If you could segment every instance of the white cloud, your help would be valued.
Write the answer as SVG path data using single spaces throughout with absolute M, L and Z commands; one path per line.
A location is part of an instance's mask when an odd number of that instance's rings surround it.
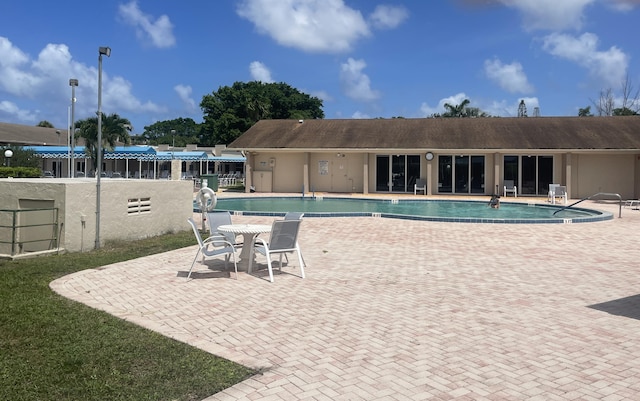
M 596 2 L 596 0 L 498 0 L 503 4 L 509 7 L 516 9 L 522 14 L 524 22 L 525 29 L 530 30 L 552 30 L 579 29 L 583 26 L 584 10 L 587 6 Z
M 192 87 L 187 85 L 177 84 L 179 85 L 174 86 L 174 90 L 182 101 L 187 107 L 189 111 L 196 111 L 196 105 L 195 101 L 192 97 Z
M 70 78 L 78 79 L 80 85 L 74 89 L 77 101 L 75 105 L 76 118 L 80 119 L 95 115 L 97 94 L 97 68 L 74 61 L 67 45 L 55 44 L 47 44 L 34 60 L 17 48 L 6 38 L 0 36 L 0 93 L 14 97 L 13 104 L 17 103 L 18 99 L 39 99 L 45 111 L 33 111 L 39 120 L 48 120 L 58 126 L 65 126 L 67 119 L 66 108 L 70 105 L 71 89 L 68 83 Z M 103 111 L 108 114 L 117 113 L 125 117 L 125 113 L 141 113 L 151 111 L 157 112 L 165 109 L 151 102 L 142 102 L 134 96 L 131 83 L 122 77 L 111 77 L 107 71 L 103 71 Z M 26 114 L 16 112 L 16 117 L 22 120 Z M 5 104 L 5 112 L 11 108 Z
M 327 101 L 331 101 L 334 99 L 333 98 L 328 92 L 321 90 L 317 91 L 310 91 L 312 92 L 303 91 L 301 92 L 307 93 L 311 94 L 310 95 L 318 98 L 325 102 Z
M 7 38 L 0 37 L 0 90 L 18 96 L 30 97 L 33 96 L 32 88 L 37 85 L 40 80 L 36 75 L 28 73 L 24 70 L 29 68 L 29 57 L 19 49 L 15 47 Z
M 251 76 L 255 81 L 259 81 L 265 83 L 271 83 L 275 81 L 272 78 L 270 70 L 266 66 L 266 65 L 258 61 L 254 61 L 250 63 L 249 69 Z
M 525 100 L 528 116 L 533 116 L 535 107 L 539 107 L 539 101 L 537 97 L 520 97 L 513 100 L 487 101 L 477 100 L 473 100 L 464 93 L 458 93 L 458 94 L 444 98 L 439 101 L 437 106 L 433 107 L 423 102 L 420 108 L 421 116 L 428 117 L 434 114 L 443 114 L 446 110 L 443 104 L 448 103 L 455 106 L 461 103 L 466 99 L 471 100 L 469 107 L 477 107 L 483 112 L 495 117 L 515 117 L 518 113 L 518 107 L 521 100 Z
M 237 9 L 238 15 L 252 22 L 260 33 L 268 35 L 281 45 L 298 49 L 309 52 L 336 53 L 350 51 L 357 40 L 370 35 L 370 30 L 360 12 L 345 5 L 343 0 L 292 0 L 282 1 L 260 0 L 242 0 Z
M 496 83 L 505 90 L 511 93 L 530 93 L 534 91 L 533 87 L 529 82 L 521 64 L 517 62 L 514 62 L 510 64 L 504 64 L 498 59 L 492 60 L 485 60 L 484 67 L 485 73 L 489 79 Z
M 369 17 L 370 22 L 375 28 L 384 29 L 392 29 L 398 26 L 408 18 L 409 14 L 406 8 L 402 7 L 397 7 L 385 5 L 378 5 Z
M 353 119 L 369 119 L 371 118 L 368 114 L 360 112 L 361 111 L 357 111 L 353 113 L 351 117 Z
M 364 60 L 356 60 L 352 58 L 349 58 L 346 63 L 341 64 L 340 80 L 343 88 L 343 90 L 348 97 L 355 100 L 368 102 L 378 99 L 380 96 L 379 92 L 372 89 L 369 77 L 361 71 L 367 66 Z
M 15 103 L 8 101 L 0 101 L 0 117 L 5 115 L 11 118 L 16 118 L 22 122 L 35 123 L 37 119 L 36 114 L 32 111 L 21 109 Z
M 144 40 L 150 39 L 152 44 L 156 47 L 161 48 L 171 47 L 175 44 L 176 40 L 173 34 L 173 26 L 168 16 L 164 15 L 160 16 L 154 22 L 152 16 L 143 13 L 139 8 L 136 0 L 126 4 L 119 5 L 119 13 L 125 22 L 134 27 L 135 27 L 137 36 Z
M 587 68 L 591 75 L 601 80 L 611 86 L 618 86 L 624 79 L 627 73 L 629 58 L 625 53 L 618 48 L 614 46 L 605 51 L 598 51 L 598 38 L 595 34 L 589 33 L 585 33 L 578 37 L 564 34 L 552 34 L 545 37 L 543 44 L 543 49 L 553 55 L 562 58 L 572 61 L 585 68 Z
M 610 0 L 611 3 L 613 8 L 619 11 L 625 12 L 630 11 L 635 7 L 640 5 L 640 1 L 638 0 Z

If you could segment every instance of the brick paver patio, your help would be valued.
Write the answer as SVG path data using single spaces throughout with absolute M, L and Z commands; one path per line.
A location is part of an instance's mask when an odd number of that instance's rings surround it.
M 300 242 L 307 265 L 307 279 L 297 278 L 296 257 L 282 270 L 294 274 L 276 274 L 274 283 L 241 272 L 238 281 L 217 270 L 222 264 L 221 258 L 207 262 L 212 271 L 200 265 L 191 282 L 184 279 L 196 250 L 196 246 L 82 272 L 53 281 L 52 288 L 63 295 L 239 363 L 261 369 L 261 373 L 207 400 L 633 400 L 640 395 L 640 291 L 639 210 L 623 209 L 622 218 L 617 218 L 617 205 L 585 202 L 585 206 L 610 210 L 616 219 L 600 223 L 537 225 L 491 225 L 413 221 L 365 217 L 349 218 L 306 218 L 302 224 Z M 233 216 L 234 223 L 271 223 L 272 217 Z

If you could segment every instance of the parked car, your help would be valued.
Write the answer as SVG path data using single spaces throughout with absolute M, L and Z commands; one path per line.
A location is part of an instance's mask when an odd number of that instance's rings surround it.
M 44 171 L 42 177 L 45 178 L 55 178 L 55 174 L 51 171 Z

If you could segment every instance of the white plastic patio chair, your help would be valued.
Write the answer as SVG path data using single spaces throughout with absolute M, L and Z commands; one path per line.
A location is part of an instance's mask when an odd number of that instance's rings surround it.
M 299 246 L 297 241 L 297 237 L 302 220 L 275 220 L 272 225 L 272 229 L 270 233 L 270 237 L 268 242 L 261 238 L 256 238 L 254 245 L 254 251 L 265 256 L 267 260 L 267 264 L 270 282 L 274 282 L 272 264 L 272 255 L 279 254 L 279 266 L 280 272 L 282 265 L 282 255 L 291 252 L 297 252 L 301 275 L 301 278 L 305 278 L 304 264 Z M 252 272 L 253 256 L 249 261 L 248 273 Z
M 556 187 L 555 186 L 554 193 L 553 198 L 554 198 L 552 203 L 556 204 L 555 203 L 555 199 L 558 198 L 562 199 L 564 204 L 567 204 L 568 199 L 567 198 L 566 186 L 562 186 L 560 185 Z
M 553 203 L 555 203 L 555 189 L 561 184 L 549 184 L 548 197 L 548 202 Z
M 517 186 L 514 184 L 514 180 L 506 180 L 504 181 L 503 190 L 503 195 L 506 197 L 508 193 L 513 193 L 515 198 L 516 197 L 518 196 L 517 190 Z
M 417 195 L 417 191 L 423 191 L 426 196 L 426 179 L 418 178 L 415 183 L 414 186 L 414 195 Z
M 187 218 L 188 221 L 192 228 L 197 240 L 199 248 L 195 256 L 187 276 L 187 280 L 189 279 L 195 264 L 201 253 L 202 255 L 202 262 L 204 265 L 205 258 L 224 255 L 225 269 L 226 271 L 228 261 L 231 255 L 233 255 L 234 266 L 235 270 L 235 277 L 237 281 L 238 275 L 236 255 L 237 248 L 223 235 L 214 235 L 203 240 L 195 222 L 192 218 Z

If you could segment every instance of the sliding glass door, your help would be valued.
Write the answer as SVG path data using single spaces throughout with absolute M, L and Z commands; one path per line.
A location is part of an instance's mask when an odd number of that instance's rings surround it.
M 513 180 L 518 189 L 518 194 L 525 195 L 546 195 L 548 191 L 548 185 L 553 182 L 553 156 L 524 155 L 520 156 L 514 155 L 506 155 L 504 158 L 504 180 Z
M 438 193 L 444 193 L 467 194 L 474 193 L 484 194 L 485 185 L 485 157 L 481 155 L 454 155 L 440 155 L 438 158 Z
M 381 192 L 413 192 L 413 186 L 420 173 L 420 155 L 378 155 L 376 158 L 376 191 Z

